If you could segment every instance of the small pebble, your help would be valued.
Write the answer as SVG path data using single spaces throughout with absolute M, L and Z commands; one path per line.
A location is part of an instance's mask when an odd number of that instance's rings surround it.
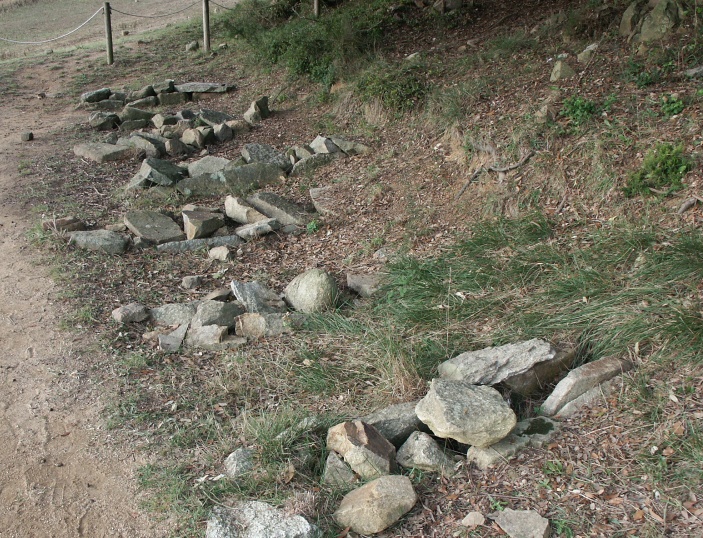
M 25 132 L 21 134 L 21 140 L 25 142 L 32 141 L 34 138 L 34 136 L 32 132 Z

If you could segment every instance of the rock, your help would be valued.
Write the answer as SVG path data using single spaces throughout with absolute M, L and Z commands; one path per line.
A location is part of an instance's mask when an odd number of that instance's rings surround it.
M 109 99 L 112 92 L 110 88 L 104 88 L 96 90 L 90 91 L 83 93 L 80 97 L 80 101 L 84 103 L 92 103 Z
M 20 137 L 22 142 L 28 142 L 34 140 L 34 136 L 33 132 L 25 132 L 21 133 Z
M 249 473 L 254 467 L 254 451 L 247 448 L 240 447 L 228 455 L 224 462 L 225 474 L 231 479 L 235 480 Z
M 164 126 L 171 125 L 176 125 L 180 119 L 174 115 L 163 114 L 159 113 L 154 115 L 151 119 L 152 124 L 158 129 Z
M 576 72 L 565 62 L 562 60 L 558 60 L 555 64 L 550 76 L 550 81 L 553 82 L 568 79 L 576 76 Z
M 506 437 L 516 424 L 516 416 L 497 390 L 486 386 L 477 386 L 465 381 L 433 379 L 428 394 L 416 405 L 416 413 L 420 420 L 429 426 L 432 432 L 438 437 L 454 439 L 462 443 L 480 447 L 490 446 Z
M 214 135 L 218 142 L 223 143 L 232 140 L 234 137 L 234 131 L 225 123 L 214 125 L 213 130 Z
M 189 325 L 191 320 L 196 312 L 196 305 L 192 303 L 171 303 L 150 309 L 149 313 L 152 321 L 157 325 L 167 326 L 182 325 Z
M 134 148 L 143 151 L 145 155 L 149 157 L 159 158 L 166 154 L 165 146 L 166 139 L 138 131 L 132 133 L 129 137 L 118 139 L 117 144 L 119 146 L 124 146 Z
M 601 383 L 630 370 L 633 366 L 631 362 L 617 358 L 606 358 L 585 364 L 573 370 L 562 380 L 558 383 L 554 390 L 541 407 L 541 413 L 549 417 L 557 414 L 562 407 Z
M 117 322 L 123 324 L 139 322 L 144 321 L 149 318 L 149 310 L 144 305 L 137 303 L 130 303 L 130 304 L 119 307 L 113 310 L 111 314 L 112 318 Z
M 348 155 L 352 156 L 356 155 L 367 154 L 371 152 L 371 148 L 361 143 L 347 140 L 341 137 L 332 136 L 328 138 L 343 152 Z
M 337 154 L 332 153 L 330 154 L 316 154 L 296 162 L 292 167 L 290 174 L 291 177 L 298 177 L 307 175 L 317 168 L 326 164 L 327 164 L 335 159 Z
M 425 432 L 414 431 L 398 451 L 396 458 L 398 463 L 405 468 L 416 468 L 421 470 L 439 472 L 451 476 L 455 474 L 454 465 L 453 460 L 446 455 L 434 439 Z
M 106 230 L 93 230 L 91 231 L 76 231 L 70 233 L 69 244 L 73 244 L 77 247 L 85 250 L 100 251 L 110 254 L 117 255 L 125 252 L 129 244 L 129 238 L 119 233 Z
M 179 139 L 168 139 L 165 145 L 165 150 L 167 154 L 173 157 L 178 157 L 190 155 L 191 151 L 190 147 Z
M 91 127 L 98 130 L 102 130 L 106 131 L 114 129 L 120 122 L 120 118 L 116 114 L 102 111 L 97 111 L 90 114 L 88 122 Z
M 267 185 L 282 182 L 285 178 L 285 173 L 277 166 L 272 164 L 262 163 L 254 163 L 241 165 L 236 162 L 232 162 L 225 167 L 222 171 L 218 173 L 218 178 L 226 185 L 228 192 L 236 194 L 244 194 Z
M 202 211 L 182 211 L 184 225 L 184 229 L 187 239 L 194 239 L 208 237 L 212 235 L 215 231 L 224 226 L 224 215 L 217 213 L 213 213 Z
M 417 416 L 415 412 L 416 401 L 392 405 L 365 416 L 359 420 L 374 427 L 379 431 L 379 433 L 395 446 L 400 447 L 414 431 L 426 429 L 426 427 Z
M 320 154 L 327 154 L 340 153 L 341 149 L 330 139 L 326 137 L 322 136 L 318 136 L 309 144 L 315 153 Z
M 208 258 L 214 260 L 226 262 L 232 259 L 232 254 L 230 248 L 226 245 L 215 247 L 210 249 L 208 253 Z
M 235 229 L 235 233 L 243 239 L 247 241 L 270 233 L 281 228 L 280 223 L 275 219 L 267 219 L 242 226 Z
M 474 511 L 469 513 L 461 520 L 461 525 L 472 529 L 485 523 L 485 517 L 479 512 Z
M 234 118 L 228 114 L 208 109 L 201 109 L 199 115 L 199 120 L 205 124 L 211 127 L 233 120 Z
M 122 160 L 131 157 L 134 153 L 132 148 L 125 146 L 118 146 L 110 144 L 93 142 L 91 143 L 85 143 L 74 146 L 73 151 L 75 155 L 95 162 L 102 163 L 112 161 Z
M 359 478 L 343 460 L 335 452 L 330 452 L 327 457 L 322 479 L 323 483 L 336 488 L 346 488 L 358 482 Z
M 204 175 L 210 176 L 215 175 L 223 170 L 231 161 L 225 158 L 212 156 L 207 156 L 188 164 L 188 174 L 192 177 L 196 177 Z
M 261 116 L 262 119 L 266 119 L 271 116 L 271 112 L 269 108 L 269 96 L 263 96 L 254 102 L 254 103 Z
M 197 51 L 200 47 L 198 41 L 193 41 L 186 44 L 185 49 L 186 52 L 193 52 Z
M 394 524 L 406 513 L 410 511 L 417 501 L 417 496 L 408 477 L 404 476 L 383 476 L 349 493 L 343 498 L 339 507 L 332 516 L 338 525 L 343 528 L 350 527 L 354 532 L 365 535 L 380 532 Z
M 590 60 L 593 54 L 598 47 L 598 43 L 593 43 L 587 47 L 580 53 L 576 56 L 579 63 L 588 63 Z
M 143 99 L 148 97 L 155 96 L 156 94 L 152 85 L 148 85 L 138 90 L 133 91 L 128 94 L 128 99 L 134 100 Z
M 159 212 L 143 210 L 137 210 L 126 213 L 124 217 L 124 222 L 130 230 L 137 236 L 150 243 L 158 245 L 164 243 L 181 240 L 184 236 L 179 226 L 169 217 Z
M 224 195 L 229 194 L 232 190 L 229 186 L 218 179 L 207 175 L 201 175 L 194 178 L 186 178 L 176 184 L 175 189 L 187 196 L 193 196 L 204 197 Z
M 181 282 L 181 286 L 186 289 L 194 289 L 202 285 L 203 281 L 203 276 L 198 275 L 196 276 L 187 276 L 183 278 Z
M 362 297 L 367 298 L 375 294 L 381 286 L 382 278 L 380 275 L 357 274 L 347 273 L 347 283 L 348 287 L 357 293 Z
M 333 277 L 324 271 L 317 269 L 311 269 L 293 279 L 284 290 L 286 299 L 291 306 L 296 310 L 305 313 L 312 313 L 321 312 L 335 307 L 339 292 L 336 282 Z
M 158 97 L 159 104 L 163 106 L 176 106 L 181 105 L 189 101 L 189 94 L 176 92 L 172 92 L 168 93 L 160 93 Z
M 227 84 L 219 83 L 195 82 L 190 83 L 176 84 L 175 87 L 176 91 L 184 93 L 226 93 L 229 88 Z
M 338 201 L 334 193 L 335 191 L 334 187 L 330 186 L 323 186 L 325 187 L 311 188 L 309 192 L 311 200 L 317 212 L 322 215 L 336 215 L 337 213 L 335 206 L 338 202 Z
M 225 200 L 225 213 L 230 219 L 243 224 L 250 224 L 269 219 L 269 218 L 255 209 L 248 204 L 241 198 L 233 196 L 227 196 Z
M 245 313 L 237 316 L 236 323 L 235 332 L 237 336 L 253 338 L 275 337 L 287 333 L 291 333 L 293 329 L 300 321 L 298 317 L 291 313 L 275 313 L 269 314 L 249 313 Z
M 550 525 L 548 520 L 539 515 L 536 511 L 530 510 L 513 510 L 508 507 L 503 510 L 490 514 L 489 517 L 495 521 L 507 535 L 513 538 L 547 538 L 550 534 Z
M 128 102 L 128 106 L 132 108 L 142 109 L 146 107 L 153 107 L 158 106 L 159 102 L 158 98 L 154 95 Z M 128 120 L 131 121 L 147 121 L 147 122 L 151 119 L 145 117 L 138 120 Z
M 283 226 L 288 225 L 305 226 L 312 215 L 304 211 L 302 207 L 271 192 L 258 192 L 247 198 L 247 202 L 261 213 L 271 218 L 276 218 Z
M 177 353 L 181 347 L 188 330 L 188 324 L 182 324 L 175 330 L 167 334 L 158 334 L 158 346 L 160 350 L 166 353 Z
M 191 348 L 214 349 L 219 348 L 219 345 L 227 335 L 229 329 L 225 326 L 213 325 L 204 325 L 206 326 L 191 327 L 186 336 L 186 345 Z
M 630 4 L 623 14 L 619 27 L 619 33 L 621 36 L 631 38 L 634 34 L 636 32 L 637 26 L 640 20 L 640 14 L 641 8 L 639 0 Z
M 239 501 L 234 503 L 232 507 L 216 506 L 213 510 L 210 518 L 207 523 L 205 538 L 320 538 L 320 533 L 317 528 L 306 521 L 302 516 L 290 515 L 267 504 L 259 501 Z
M 147 187 L 153 185 L 171 186 L 184 178 L 187 172 L 184 169 L 167 161 L 148 156 L 142 163 L 140 169 L 130 182 L 128 188 L 143 187 Z
M 703 66 L 699 66 L 699 67 L 689 69 L 684 72 L 685 75 L 690 78 L 698 78 L 703 76 Z
M 273 313 L 284 313 L 287 309 L 285 303 L 278 295 L 257 281 L 246 283 L 236 281 L 232 281 L 231 286 L 233 292 L 237 300 L 243 304 L 247 312 L 252 313 L 270 314 Z
M 675 0 L 654 0 L 647 5 L 652 6 L 650 11 L 643 15 L 636 41 L 646 43 L 660 40 L 666 36 L 679 24 L 681 16 L 680 15 L 681 8 Z
M 205 146 L 205 139 L 201 131 L 192 127 L 191 129 L 186 129 L 183 133 L 181 139 L 182 142 L 187 145 L 199 149 L 203 149 Z
M 245 310 L 242 304 L 237 302 L 225 302 L 210 300 L 204 301 L 199 304 L 196 312 L 191 321 L 191 327 L 194 328 L 211 325 L 225 326 L 229 329 L 235 327 L 238 316 L 244 314 Z
M 223 287 L 215 290 L 209 293 L 203 297 L 202 301 L 208 301 L 212 300 L 216 301 L 227 302 L 233 295 L 231 288 L 227 287 Z
M 606 397 L 613 393 L 616 379 L 612 379 L 600 384 L 589 390 L 563 406 L 558 411 L 554 417 L 560 419 L 569 418 L 581 409 L 582 407 L 589 406 L 600 400 L 604 403 Z
M 140 120 L 145 120 L 150 121 L 155 114 L 152 112 L 146 111 L 136 107 L 130 106 L 125 106 L 122 110 L 119 116 L 120 116 L 121 121 Z
M 244 145 L 241 151 L 242 156 L 248 164 L 257 163 L 271 164 L 277 166 L 285 172 L 289 172 L 293 167 L 290 161 L 285 154 L 266 144 L 249 143 Z
M 243 120 L 232 120 L 225 123 L 233 130 L 233 132 L 235 137 L 250 132 L 251 128 L 250 124 Z
M 71 216 L 49 219 L 44 219 L 42 222 L 42 229 L 46 231 L 54 231 L 62 233 L 64 232 L 83 231 L 86 229 L 86 225 L 78 218 Z
M 95 111 L 118 112 L 123 108 L 124 104 L 120 101 L 111 100 L 107 99 L 99 102 L 89 103 L 85 103 L 81 105 L 81 108 L 85 108 L 86 110 Z
M 187 252 L 206 248 L 208 249 L 225 246 L 230 247 L 235 247 L 245 243 L 240 237 L 235 235 L 227 235 L 208 238 L 188 240 L 172 242 L 157 245 L 157 251 L 174 253 L 179 252 Z
M 253 126 L 262 121 L 261 113 L 258 107 L 254 101 L 250 106 L 248 110 L 243 114 L 243 118 L 248 124 Z
M 544 417 L 536 417 L 519 422 L 508 437 L 488 447 L 482 448 L 473 446 L 468 449 L 466 462 L 473 463 L 481 470 L 486 470 L 493 465 L 506 462 L 520 451 L 527 447 L 540 448 L 552 438 L 559 428 L 558 423 Z
M 395 447 L 387 440 L 372 426 L 358 420 L 339 424 L 329 429 L 327 437 L 327 449 L 337 452 L 351 468 L 357 474 L 366 480 L 393 473 L 396 469 L 395 452 Z
M 147 127 L 148 123 L 148 120 L 129 120 L 127 121 L 123 121 L 119 126 L 119 132 L 126 133 Z

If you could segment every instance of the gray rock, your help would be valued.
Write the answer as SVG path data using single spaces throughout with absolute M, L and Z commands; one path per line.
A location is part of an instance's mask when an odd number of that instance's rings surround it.
M 439 437 L 451 438 L 463 443 L 480 447 L 485 447 L 494 444 L 507 436 L 516 425 L 516 416 L 497 390 L 486 386 L 477 386 L 465 381 L 433 379 L 428 394 L 416 405 L 416 413 L 420 420 L 429 426 L 432 432 Z
M 562 407 L 601 383 L 630 370 L 633 366 L 631 362 L 617 358 L 606 358 L 585 364 L 573 370 L 561 381 L 557 385 L 554 390 L 541 407 L 542 414 L 549 416 L 557 414 Z
M 200 47 L 198 41 L 193 41 L 186 44 L 185 49 L 186 52 L 192 52 L 197 51 Z
M 235 137 L 241 135 L 248 133 L 251 129 L 251 125 L 243 120 L 232 120 L 225 123 L 233 130 Z
M 167 326 L 182 325 L 189 325 L 191 320 L 195 314 L 197 305 L 193 303 L 171 303 L 150 309 L 149 313 L 152 321 L 157 325 Z
M 641 2 L 635 1 L 630 4 L 623 14 L 619 27 L 619 33 L 621 36 L 631 38 L 636 31 L 638 23 L 640 22 L 641 14 Z
M 400 447 L 414 431 L 423 430 L 427 429 L 417 416 L 415 412 L 416 402 L 407 402 L 386 407 L 363 417 L 360 420 L 374 427 L 388 440 L 396 447 Z
M 133 149 L 125 146 L 118 146 L 110 144 L 92 142 L 94 143 L 85 143 L 74 146 L 73 151 L 75 155 L 96 162 L 101 163 L 126 159 L 134 155 Z
M 217 230 L 224 226 L 224 216 L 219 213 L 214 213 L 202 211 L 182 211 L 184 225 L 184 229 L 187 239 L 197 239 L 211 236 Z
M 256 209 L 263 214 L 276 219 L 283 225 L 288 225 L 305 226 L 310 219 L 311 215 L 298 205 L 274 193 L 268 192 L 258 192 L 247 198 L 247 202 Z
M 266 144 L 261 144 L 252 143 L 244 145 L 241 151 L 242 156 L 247 163 L 262 163 L 275 165 L 287 173 L 292 169 L 292 164 L 285 154 Z
M 339 508 L 334 512 L 333 518 L 341 528 L 351 527 L 354 532 L 366 535 L 380 532 L 394 524 L 405 514 L 411 510 L 417 501 L 417 496 L 408 477 L 407 476 L 384 476 L 372 481 L 367 484 L 348 493 L 342 500 Z
M 195 128 L 191 128 L 184 131 L 181 137 L 181 141 L 185 144 L 193 147 L 199 149 L 203 149 L 206 145 L 205 141 L 205 137 L 203 136 L 202 132 Z
M 80 101 L 84 103 L 92 103 L 101 101 L 109 99 L 112 92 L 110 88 L 103 88 L 96 90 L 90 91 L 83 93 L 80 97 Z
M 232 140 L 234 137 L 234 133 L 232 129 L 225 123 L 213 126 L 213 132 L 215 137 L 218 142 L 223 143 Z
M 200 197 L 215 196 L 230 194 L 232 190 L 229 186 L 218 179 L 205 175 L 194 177 L 186 178 L 177 183 L 175 187 L 177 190 L 186 196 L 196 196 Z
M 235 233 L 243 239 L 247 241 L 273 232 L 281 228 L 280 223 L 275 219 L 267 219 L 242 226 L 235 229 Z
M 207 125 L 211 127 L 233 120 L 234 118 L 228 114 L 208 109 L 201 109 L 199 115 L 199 119 Z
M 596 42 L 587 47 L 580 53 L 576 56 L 579 63 L 587 63 L 591 60 L 593 53 L 597 50 L 598 46 Z
M 119 138 L 117 142 L 118 146 L 130 147 L 143 152 L 147 157 L 161 158 L 165 153 L 165 146 L 166 138 L 163 142 L 145 134 L 145 133 L 138 131 L 133 133 L 128 137 Z
M 204 175 L 212 176 L 222 171 L 231 161 L 223 157 L 207 156 L 188 164 L 188 172 L 191 177 L 196 177 Z
M 182 324 L 176 329 L 166 334 L 158 334 L 158 346 L 160 350 L 166 353 L 177 353 L 180 349 L 182 345 L 188 329 L 188 324 Z
M 359 142 L 351 141 L 341 137 L 331 136 L 330 139 L 340 150 L 346 154 L 351 156 L 356 155 L 367 154 L 371 152 L 371 148 Z
M 205 146 L 214 144 L 217 142 L 217 138 L 215 137 L 213 128 L 209 126 L 200 126 L 195 129 L 200 132 L 203 138 Z
M 233 295 L 232 291 L 230 287 L 221 287 L 211 292 L 204 296 L 202 300 L 205 301 L 213 300 L 216 301 L 227 302 Z
M 273 313 L 284 313 L 287 309 L 284 301 L 275 293 L 257 281 L 246 283 L 236 281 L 232 281 L 231 286 L 233 292 L 237 300 L 243 304 L 247 312 L 252 313 L 270 314 Z
M 238 448 L 228 455 L 224 462 L 225 474 L 231 479 L 235 480 L 247 474 L 253 470 L 254 466 L 254 451 L 247 448 L 240 447 Z
M 127 133 L 136 130 L 144 128 L 150 123 L 146 120 L 130 120 L 124 121 L 119 125 L 119 131 L 123 133 Z
M 335 307 L 339 293 L 336 282 L 333 277 L 324 271 L 317 269 L 311 269 L 293 279 L 285 289 L 285 297 L 289 304 L 296 310 L 305 313 L 312 313 L 321 312 Z
M 606 398 L 613 393 L 616 382 L 616 378 L 614 378 L 598 385 L 561 407 L 554 418 L 564 419 L 572 416 L 584 407 L 590 406 L 599 401 L 605 403 Z
M 157 251 L 162 252 L 169 252 L 173 253 L 193 251 L 195 250 L 215 248 L 220 246 L 235 247 L 245 243 L 240 237 L 235 235 L 222 236 L 207 238 L 170 242 L 157 245 Z
M 648 4 L 648 6 L 652 6 L 650 11 L 643 15 L 637 40 L 645 43 L 653 41 L 657 41 L 665 37 L 679 24 L 681 7 L 675 0 L 659 0 Z
M 136 100 L 146 98 L 151 96 L 155 96 L 156 94 L 152 85 L 148 85 L 140 89 L 128 93 L 128 99 Z
M 349 288 L 357 293 L 362 297 L 367 298 L 373 296 L 380 288 L 382 281 L 382 275 L 357 274 L 347 273 L 347 284 Z
M 120 117 L 121 121 L 140 120 L 145 120 L 150 121 L 155 114 L 152 112 L 143 110 L 136 107 L 130 106 L 125 106 L 120 113 Z
M 158 106 L 159 102 L 158 98 L 154 95 L 128 102 L 128 106 L 132 108 L 142 109 L 146 107 L 153 107 Z M 141 118 L 140 121 L 149 121 L 150 118 Z M 136 121 L 135 119 L 130 121 Z
M 343 460 L 335 452 L 330 452 L 327 457 L 322 479 L 323 483 L 336 488 L 347 488 L 358 482 L 359 478 Z
M 113 113 L 97 111 L 90 114 L 88 122 L 91 127 L 100 130 L 111 130 L 117 127 L 120 121 L 119 117 Z
M 550 534 L 550 525 L 549 520 L 545 519 L 535 511 L 531 510 L 513 510 L 509 508 L 488 515 L 495 521 L 510 538 L 547 538 Z
M 405 468 L 416 468 L 422 470 L 436 472 L 440 472 L 452 477 L 455 473 L 453 460 L 445 454 L 435 440 L 429 435 L 423 432 L 414 431 L 398 451 L 396 458 L 398 463 Z
M 298 177 L 307 175 L 316 169 L 327 164 L 335 159 L 337 154 L 332 153 L 328 154 L 316 154 L 296 162 L 292 167 L 290 174 L 291 177 Z
M 576 76 L 576 72 L 565 62 L 562 60 L 558 60 L 555 64 L 550 76 L 550 81 L 553 82 L 567 79 L 572 78 Z
M 687 77 L 694 78 L 698 78 L 703 76 L 703 66 L 699 66 L 699 67 L 689 69 L 684 72 L 684 73 Z
M 269 219 L 266 215 L 264 215 L 249 205 L 241 198 L 233 196 L 227 196 L 225 200 L 225 213 L 230 219 L 243 224 L 250 224 Z
M 184 169 L 167 161 L 151 157 L 149 157 L 142 162 L 140 169 L 130 182 L 128 188 L 143 187 L 147 187 L 153 185 L 171 186 L 184 178 L 187 172 Z
M 203 326 L 212 325 L 224 326 L 229 329 L 234 328 L 237 322 L 237 317 L 244 314 L 245 310 L 242 304 L 237 302 L 225 302 L 210 300 L 204 301 L 199 304 L 196 312 L 191 322 L 191 327 L 195 328 Z
M 227 335 L 229 329 L 225 326 L 213 325 L 204 325 L 206 326 L 191 327 L 186 336 L 186 345 L 191 348 L 216 349 L 220 347 L 219 345 Z
M 112 318 L 117 322 L 123 324 L 139 322 L 143 321 L 149 318 L 149 310 L 144 305 L 137 303 L 130 303 L 130 304 L 119 307 L 113 310 L 111 314 Z
M 218 177 L 227 187 L 228 193 L 239 194 L 245 194 L 259 188 L 272 184 L 281 182 L 285 179 L 285 175 L 281 169 L 276 165 L 263 163 L 254 163 L 242 165 L 236 162 L 232 162 L 225 167 L 222 171 L 218 173 Z
M 462 526 L 472 529 L 485 523 L 485 517 L 481 513 L 476 511 L 469 512 L 462 520 L 461 523 Z
M 374 479 L 380 476 L 391 474 L 396 470 L 395 447 L 378 432 L 374 427 L 357 420 L 339 424 L 329 429 L 327 436 L 327 449 L 338 453 L 356 474 L 366 480 Z
M 325 187 L 311 188 L 309 192 L 311 200 L 317 212 L 322 215 L 337 215 L 336 206 L 339 202 L 334 194 L 335 190 L 333 186 L 323 186 Z M 294 171 L 290 174 L 294 175 Z
M 151 121 L 154 126 L 159 129 L 164 126 L 171 125 L 176 125 L 180 119 L 174 115 L 162 114 L 160 113 L 155 115 L 151 119 Z
M 173 157 L 178 157 L 190 155 L 191 151 L 190 147 L 179 139 L 169 139 L 165 144 L 165 150 L 167 154 Z
M 42 229 L 48 231 L 64 232 L 83 231 L 86 229 L 85 223 L 79 219 L 73 216 L 68 216 L 66 217 L 46 219 L 42 220 Z M 124 231 L 122 230 L 112 230 L 115 231 Z
M 243 313 L 237 317 L 236 321 L 235 331 L 236 335 L 241 337 L 254 338 L 274 337 L 293 332 L 294 327 L 299 324 L 300 321 L 294 313 L 274 313 L 270 314 L 248 313 Z
M 321 534 L 317 528 L 306 521 L 302 516 L 290 515 L 267 504 L 259 501 L 237 501 L 231 507 L 219 506 L 213 508 L 212 514 L 207 523 L 205 538 L 320 538 Z
M 326 137 L 319 135 L 310 143 L 310 146 L 316 154 L 327 154 L 340 153 L 341 149 L 330 139 Z
M 171 92 L 167 93 L 160 93 L 158 97 L 159 104 L 163 106 L 176 106 L 181 105 L 189 101 L 189 94 L 176 92 Z
M 137 236 L 150 243 L 157 245 L 183 239 L 184 235 L 179 226 L 169 217 L 159 212 L 143 210 L 137 210 L 126 213 L 124 217 L 124 222 L 130 230 Z
M 230 248 L 227 246 L 219 246 L 210 249 L 208 253 L 208 258 L 214 260 L 222 261 L 224 262 L 228 261 L 233 258 Z
M 166 93 L 171 93 L 176 92 L 175 83 L 173 79 L 167 79 L 161 82 L 153 84 L 153 89 L 157 94 Z
M 103 111 L 116 112 L 120 111 L 123 107 L 123 103 L 119 101 L 111 100 L 107 99 L 102 101 L 91 103 L 84 103 L 80 105 L 83 109 L 94 111 Z
M 20 137 L 21 141 L 26 142 L 28 142 L 34 140 L 34 136 L 33 132 L 29 131 L 21 133 Z
M 77 247 L 85 250 L 100 251 L 110 254 L 117 255 L 125 252 L 129 244 L 129 238 L 119 233 L 106 230 L 93 230 L 91 231 L 76 231 L 70 233 L 69 244 L 73 244 Z
M 187 276 L 183 278 L 181 282 L 181 286 L 186 289 L 193 289 L 197 288 L 202 285 L 204 280 L 203 276 L 199 275 L 192 276 Z
M 221 83 L 193 82 L 190 83 L 176 84 L 175 88 L 178 92 L 189 93 L 226 93 L 228 90 L 228 85 Z

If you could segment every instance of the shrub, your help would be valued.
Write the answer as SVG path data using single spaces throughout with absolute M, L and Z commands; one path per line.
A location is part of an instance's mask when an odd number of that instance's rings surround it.
M 380 64 L 361 75 L 357 83 L 357 91 L 361 99 L 366 102 L 377 99 L 388 109 L 400 112 L 408 111 L 417 106 L 427 95 L 430 86 L 422 79 L 422 66 L 418 64 L 404 65 L 394 67 L 387 64 Z
M 684 110 L 684 104 L 682 100 L 674 96 L 666 95 L 662 97 L 661 103 L 661 107 L 662 113 L 669 117 L 679 114 Z
M 682 180 L 685 175 L 692 167 L 692 160 L 683 154 L 683 148 L 682 144 L 675 146 L 668 143 L 660 143 L 646 155 L 640 169 L 630 175 L 629 181 L 623 190 L 626 196 L 631 197 L 641 194 L 651 194 L 653 189 L 666 189 L 668 194 L 683 187 Z
M 581 125 L 589 120 L 596 112 L 596 107 L 595 103 L 578 96 L 573 96 L 564 100 L 560 115 L 569 118 L 573 126 L 577 126 Z

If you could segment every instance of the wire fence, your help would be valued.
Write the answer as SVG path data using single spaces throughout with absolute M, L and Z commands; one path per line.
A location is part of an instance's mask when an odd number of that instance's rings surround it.
M 119 13 L 123 15 L 139 18 L 157 19 L 161 18 L 168 17 L 178 14 L 187 10 L 191 8 L 195 5 L 201 3 L 201 0 L 197 0 L 185 8 L 174 12 L 158 15 L 150 15 L 134 14 L 125 12 L 117 9 L 113 7 L 111 9 L 112 12 Z
M 98 15 L 104 11 L 104 7 L 100 7 L 93 15 L 80 25 L 74 29 L 68 32 L 57 37 L 44 40 L 36 41 L 26 41 L 14 40 L 0 37 L 0 41 L 16 44 L 25 44 L 34 45 L 43 44 L 59 40 L 64 38 L 76 32 L 82 28 L 86 25 Z

